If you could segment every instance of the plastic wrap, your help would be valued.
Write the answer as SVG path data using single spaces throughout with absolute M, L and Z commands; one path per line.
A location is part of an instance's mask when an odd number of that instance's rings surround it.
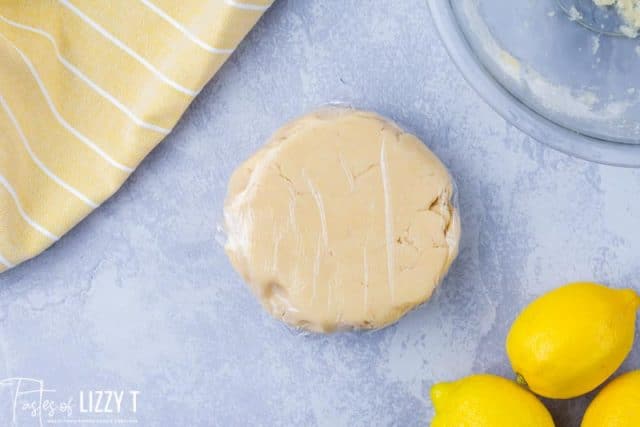
M 349 108 L 332 106 L 323 108 L 289 123 L 275 133 L 267 144 L 237 169 L 230 180 L 224 210 L 225 229 L 227 236 L 225 248 L 231 262 L 270 314 L 295 328 L 326 333 L 338 330 L 377 329 L 394 323 L 410 310 L 427 300 L 445 275 L 457 254 L 460 235 L 460 222 L 455 201 L 455 185 L 446 168 L 422 142 L 392 122 L 378 115 Z

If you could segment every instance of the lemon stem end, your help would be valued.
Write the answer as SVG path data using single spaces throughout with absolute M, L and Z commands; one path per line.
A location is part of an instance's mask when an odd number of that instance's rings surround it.
M 633 306 L 636 310 L 640 308 L 640 296 L 635 290 L 631 289 L 624 289 L 623 291 L 631 302 Z
M 516 376 L 515 380 L 517 384 L 524 387 L 528 387 L 528 384 L 524 377 L 521 374 L 517 373 L 516 372 Z

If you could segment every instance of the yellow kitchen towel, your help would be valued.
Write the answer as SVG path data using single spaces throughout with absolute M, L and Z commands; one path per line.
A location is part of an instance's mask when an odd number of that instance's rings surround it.
M 38 254 L 57 240 L 116 191 L 147 154 L 169 133 L 189 104 L 274 0 L 0 0 L 0 272 Z

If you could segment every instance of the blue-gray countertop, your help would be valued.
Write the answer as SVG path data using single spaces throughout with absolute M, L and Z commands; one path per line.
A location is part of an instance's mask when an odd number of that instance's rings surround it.
M 424 0 L 369 1 L 361 0 L 278 0 L 225 66 L 199 96 L 174 131 L 144 162 L 120 192 L 44 254 L 0 276 L 0 378 L 23 377 L 42 380 L 52 401 L 73 399 L 74 418 L 118 418 L 114 415 L 79 413 L 79 394 L 97 390 L 138 390 L 137 413 L 125 408 L 119 418 L 135 418 L 140 426 L 426 426 L 433 414 L 428 391 L 433 382 L 485 371 L 511 376 L 503 345 L 511 319 L 533 297 L 564 282 L 584 279 L 640 289 L 640 171 L 596 165 L 547 149 L 508 124 L 477 96 L 451 62 L 437 36 Z M 310 336 L 296 335 L 267 316 L 228 263 L 216 237 L 227 180 L 234 167 L 253 152 L 281 123 L 331 101 L 342 101 L 389 116 L 416 133 L 439 155 L 457 180 L 463 225 L 462 251 L 434 299 L 393 326 L 375 333 Z M 551 404 L 559 426 L 576 426 L 587 399 Z M 12 384 L 0 388 L 0 411 L 10 410 Z M 624 367 L 640 367 L 640 343 Z M 37 422 L 19 411 L 19 426 Z M 10 412 L 0 412 L 0 425 L 10 425 Z

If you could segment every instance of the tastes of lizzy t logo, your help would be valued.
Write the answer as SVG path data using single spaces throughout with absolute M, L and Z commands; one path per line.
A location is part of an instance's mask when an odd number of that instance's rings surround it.
M 138 424 L 137 414 L 140 394 L 139 390 L 104 389 L 78 390 L 67 394 L 46 387 L 44 381 L 37 379 L 16 377 L 0 380 L 0 420 L 4 425 L 15 427 L 43 426 L 47 424 L 73 424 L 78 425 L 101 424 Z

